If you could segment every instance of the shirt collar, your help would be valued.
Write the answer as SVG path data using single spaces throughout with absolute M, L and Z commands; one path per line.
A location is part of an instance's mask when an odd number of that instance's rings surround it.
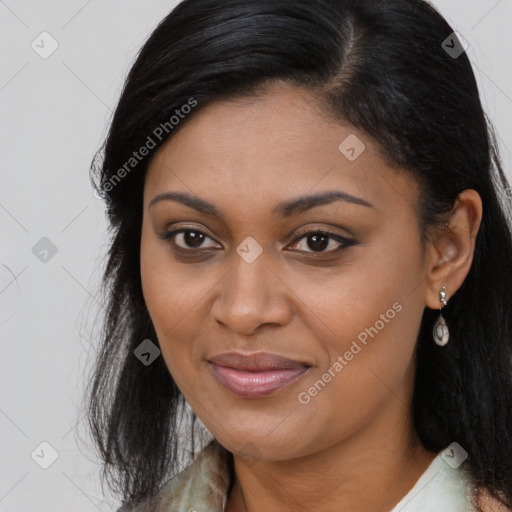
M 120 508 L 117 512 L 225 512 L 232 479 L 232 454 L 223 447 L 217 440 L 212 439 L 199 453 L 191 465 L 166 482 L 155 496 L 135 507 L 128 505 Z M 457 510 L 465 509 L 463 502 L 471 509 L 467 504 L 470 499 L 466 493 L 469 489 L 467 477 L 460 469 L 449 468 L 441 451 L 414 486 L 391 512 L 417 510 L 418 500 L 422 503 L 421 510 L 454 510 L 449 504 L 457 501 Z M 439 505 L 444 503 L 448 508 Z
M 129 506 L 122 507 L 117 512 L 225 512 L 231 480 L 231 461 L 232 455 L 214 439 L 200 451 L 192 464 L 165 483 L 156 495 L 134 508 Z

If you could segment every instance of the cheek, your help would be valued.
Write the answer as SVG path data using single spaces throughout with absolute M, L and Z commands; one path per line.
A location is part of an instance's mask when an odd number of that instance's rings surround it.
M 317 414 L 319 409 L 345 419 L 341 423 L 358 419 L 368 414 L 393 392 L 406 393 L 405 389 L 398 391 L 404 385 L 412 363 L 419 325 L 424 308 L 421 292 L 422 273 L 420 253 L 414 244 L 402 242 L 399 236 L 394 238 L 387 237 L 373 250 L 365 249 L 365 257 L 356 257 L 341 271 L 324 280 L 305 277 L 297 282 L 294 292 L 305 300 L 309 331 L 314 332 L 321 348 L 318 368 L 309 376 L 301 390 L 304 394 L 302 403 L 309 402 Z
M 421 297 L 421 283 L 424 277 L 420 263 L 421 255 L 417 247 L 403 241 L 401 237 L 382 236 L 368 247 L 361 246 L 354 249 L 340 266 L 320 272 L 312 267 L 288 271 L 284 281 L 302 303 L 300 316 L 308 318 L 309 328 L 325 345 L 331 355 L 344 353 L 355 339 L 359 339 L 363 344 L 374 336 L 384 340 L 390 349 L 403 338 L 413 345 L 419 318 L 424 308 Z
M 349 279 L 341 279 L 323 287 L 321 294 L 311 293 L 306 301 L 310 311 L 303 317 L 308 319 L 308 329 L 314 333 L 319 345 L 319 365 L 315 372 L 309 379 L 311 386 L 320 378 L 328 381 L 333 394 L 338 394 L 350 402 L 357 402 L 361 396 L 372 396 L 371 390 L 374 384 L 383 387 L 379 379 L 394 386 L 401 380 L 408 367 L 413 354 L 418 326 L 418 321 L 423 308 L 414 306 L 400 284 L 393 280 L 388 283 L 375 284 L 375 288 L 367 283 L 376 283 L 368 271 L 364 282 L 348 283 Z
M 204 338 L 204 326 L 209 314 L 209 306 L 206 298 L 220 277 L 212 272 L 199 272 L 193 264 L 179 264 L 172 256 L 169 249 L 162 240 L 155 240 L 143 231 L 141 242 L 141 283 L 145 302 L 155 330 L 163 357 L 167 367 L 178 385 L 189 386 L 197 369 L 196 366 L 204 355 L 200 343 Z
M 166 351 L 167 353 L 168 340 L 172 339 L 176 331 L 190 309 L 194 300 L 193 293 L 195 287 L 189 283 L 188 287 L 183 279 L 183 275 L 178 272 L 172 271 L 171 258 L 163 241 L 156 241 L 142 230 L 140 262 L 141 268 L 141 282 L 144 299 L 158 338 L 163 355 L 167 363 Z
M 142 231 L 140 260 L 141 268 L 141 281 L 144 298 L 149 312 L 157 331 L 167 335 L 171 333 L 169 329 L 178 324 L 200 301 L 202 289 L 201 283 L 186 266 L 177 264 L 171 253 L 171 249 L 167 246 L 165 241 L 157 239 L 147 229 Z

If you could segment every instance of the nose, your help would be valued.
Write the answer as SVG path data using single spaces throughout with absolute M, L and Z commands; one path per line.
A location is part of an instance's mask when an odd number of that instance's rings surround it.
M 265 257 L 261 256 L 254 262 L 248 263 L 236 254 L 232 268 L 221 282 L 222 291 L 215 301 L 212 308 L 211 313 L 215 321 L 240 335 L 250 335 L 265 325 L 283 326 L 290 322 L 292 315 L 291 305 L 288 298 L 292 291 L 279 279 L 277 270 L 269 267 Z

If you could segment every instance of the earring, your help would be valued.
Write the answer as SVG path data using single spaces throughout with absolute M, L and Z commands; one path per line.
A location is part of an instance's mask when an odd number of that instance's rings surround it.
M 449 332 L 448 327 L 444 318 L 442 314 L 442 308 L 440 308 L 440 313 L 438 318 L 433 328 L 433 338 L 435 342 L 438 346 L 443 346 L 447 344 L 449 340 Z M 440 293 L 440 300 L 445 307 L 447 303 L 446 300 L 446 290 L 444 286 L 443 286 L 439 293 Z

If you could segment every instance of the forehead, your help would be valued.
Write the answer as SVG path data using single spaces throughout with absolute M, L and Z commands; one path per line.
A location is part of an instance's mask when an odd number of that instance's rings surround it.
M 311 92 L 285 85 L 274 87 L 259 97 L 214 102 L 195 113 L 165 145 L 160 148 L 148 169 L 144 193 L 146 206 L 156 194 L 176 189 L 228 204 L 234 200 L 250 206 L 257 198 L 268 200 L 269 204 L 293 196 L 336 188 L 365 199 L 376 206 L 404 202 L 412 204 L 416 195 L 416 184 L 410 175 L 390 169 L 382 157 L 375 142 L 368 136 L 350 125 L 327 115 Z

